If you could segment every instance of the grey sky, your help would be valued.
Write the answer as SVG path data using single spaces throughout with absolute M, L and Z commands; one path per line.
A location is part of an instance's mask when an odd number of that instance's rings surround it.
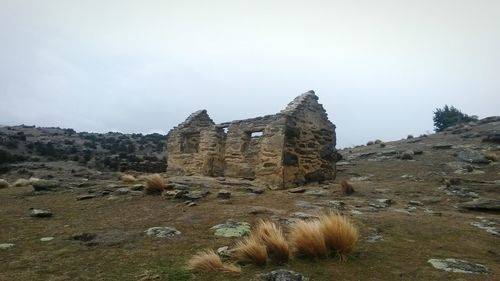
M 205 108 L 217 123 L 278 112 L 297 95 L 310 89 L 315 90 L 337 128 L 338 147 L 344 147 L 374 139 L 391 140 L 432 130 L 432 111 L 448 103 L 467 113 L 483 117 L 500 114 L 500 0 L 468 0 L 292 1 L 140 1 L 0 0 L 0 124 L 13 125 L 24 123 L 45 126 L 70 127 L 80 131 L 166 132 L 196 110 Z

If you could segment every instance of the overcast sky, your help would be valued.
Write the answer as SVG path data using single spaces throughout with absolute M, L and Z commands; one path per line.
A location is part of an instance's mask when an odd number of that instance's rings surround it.
M 207 109 L 215 123 L 275 113 L 282 109 L 296 96 L 311 89 L 315 91 L 337 128 L 338 147 L 360 144 L 373 139 L 391 140 L 433 131 L 432 114 L 435 108 L 449 103 L 467 113 L 483 117 L 500 114 L 500 0 L 430 0 L 262 1 L 188 1 L 32 0 L 0 0 L 0 125 L 28 124 L 74 128 L 78 131 L 165 132 L 199 109 Z

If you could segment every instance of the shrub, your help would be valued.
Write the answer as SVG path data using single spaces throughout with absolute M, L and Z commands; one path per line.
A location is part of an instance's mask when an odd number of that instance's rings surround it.
M 241 268 L 232 264 L 224 264 L 219 256 L 212 250 L 206 250 L 199 252 L 188 261 L 188 268 L 193 271 L 203 273 L 207 273 L 219 271 L 222 271 L 234 273 L 241 273 Z
M 0 189 L 7 188 L 11 185 L 6 181 L 7 180 L 2 179 L 0 179 Z
M 145 190 L 147 194 L 160 195 L 164 189 L 165 189 L 166 185 L 165 181 L 161 175 L 157 174 L 153 174 L 144 178 L 146 183 L 146 185 Z
M 120 180 L 126 183 L 132 183 L 136 182 L 136 178 L 133 175 L 127 174 L 120 176 Z
M 280 264 L 288 262 L 290 254 L 289 244 L 287 243 L 282 230 L 278 225 L 273 222 L 267 221 L 260 221 L 257 225 L 252 234 L 255 238 L 258 241 L 265 246 L 268 256 L 273 260 Z
M 268 256 L 266 247 L 259 242 L 255 237 L 251 236 L 241 241 L 238 242 L 234 250 L 235 256 L 239 261 L 246 262 L 251 262 L 258 266 L 264 266 L 267 262 Z
M 337 252 L 340 256 L 342 260 L 346 260 L 347 255 L 351 253 L 354 249 L 359 237 L 358 231 L 356 227 L 347 217 L 337 214 L 332 213 L 320 216 L 319 222 L 321 231 L 324 238 L 325 243 L 329 250 Z
M 351 184 L 349 184 L 346 180 L 342 180 L 340 183 L 341 187 L 341 193 L 345 195 L 349 195 L 355 192 Z
M 436 132 L 440 132 L 449 127 L 454 125 L 468 122 L 477 120 L 479 118 L 476 116 L 470 116 L 461 112 L 461 111 L 456 108 L 452 106 L 445 105 L 442 109 L 438 108 L 436 110 L 434 113 L 433 119 Z
M 319 257 L 326 257 L 328 252 L 323 233 L 319 221 L 300 221 L 291 225 L 291 231 L 289 237 L 295 253 L 296 255 L 301 256 L 314 258 Z

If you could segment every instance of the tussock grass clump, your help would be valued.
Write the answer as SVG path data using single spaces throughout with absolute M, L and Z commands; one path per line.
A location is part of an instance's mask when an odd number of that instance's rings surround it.
M 499 161 L 499 157 L 500 158 L 495 152 L 488 151 L 483 153 L 484 157 L 488 160 L 495 162 Z
M 268 256 L 266 246 L 260 243 L 260 242 L 255 236 L 250 236 L 241 241 L 237 242 L 234 252 L 235 256 L 239 261 L 244 262 L 249 262 L 253 263 L 258 266 L 264 266 L 267 262 Z
M 22 179 L 17 179 L 13 184 L 14 187 L 21 187 L 31 185 L 31 182 L 29 180 L 25 179 L 24 179 L 20 178 Z
M 203 273 L 210 273 L 214 272 L 221 271 L 238 274 L 241 272 L 241 268 L 233 264 L 224 264 L 221 259 L 219 255 L 218 255 L 212 250 L 205 250 L 199 252 L 195 255 L 187 262 L 189 270 L 196 272 Z
M 7 188 L 11 185 L 6 181 L 7 180 L 2 179 L 0 179 L 0 189 Z
M 341 260 L 346 260 L 348 255 L 354 250 L 359 237 L 359 233 L 357 228 L 347 217 L 333 213 L 320 215 L 319 222 L 320 230 L 324 238 L 325 243 L 329 250 L 336 252 L 340 255 Z
M 260 221 L 257 225 L 252 234 L 256 240 L 261 242 L 266 248 L 267 253 L 270 258 L 276 262 L 280 264 L 288 262 L 290 255 L 290 251 L 289 246 L 286 240 L 282 230 L 278 225 L 273 222 L 267 221 Z
M 136 178 L 133 175 L 127 174 L 120 176 L 120 180 L 124 182 L 125 183 L 134 183 L 136 182 Z
M 341 187 L 341 193 L 345 195 L 349 195 L 353 193 L 354 193 L 354 189 L 351 184 L 349 184 L 346 180 L 342 180 L 340 183 Z
M 160 175 L 158 174 L 154 174 L 144 178 L 146 183 L 145 192 L 148 194 L 157 195 L 161 194 L 164 189 L 165 189 L 166 185 L 164 178 Z
M 325 240 L 321 226 L 319 221 L 299 221 L 301 222 L 294 223 L 291 227 L 291 231 L 289 235 L 289 238 L 294 250 L 295 254 L 299 256 L 315 258 L 318 257 L 327 257 L 328 251 Z

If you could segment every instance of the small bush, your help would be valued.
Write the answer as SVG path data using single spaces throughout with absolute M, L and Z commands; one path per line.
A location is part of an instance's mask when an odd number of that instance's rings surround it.
M 299 221 L 301 222 L 294 223 L 291 227 L 291 231 L 289 237 L 292 245 L 294 249 L 295 254 L 299 256 L 315 258 L 320 257 L 326 257 L 328 252 L 323 233 L 319 221 Z
M 6 181 L 7 180 L 2 179 L 0 179 L 0 189 L 7 188 L 11 185 Z
M 353 193 L 354 193 L 354 189 L 351 184 L 349 184 L 346 180 L 342 180 L 340 183 L 341 187 L 341 193 L 345 195 L 349 195 Z
M 254 237 L 264 245 L 265 245 L 268 256 L 273 260 L 279 264 L 282 264 L 288 262 L 290 255 L 290 251 L 289 246 L 286 240 L 282 230 L 278 225 L 272 222 L 268 221 L 260 221 L 257 225 L 252 234 Z
M 122 176 L 121 175 L 120 180 L 126 183 L 134 183 L 136 182 L 136 178 L 132 175 L 128 174 L 126 174 Z
M 253 263 L 258 266 L 264 266 L 267 262 L 268 256 L 266 247 L 262 244 L 255 237 L 251 236 L 241 241 L 238 242 L 234 250 L 235 256 L 239 261 L 244 262 L 249 262 Z
M 356 227 L 347 217 L 337 214 L 327 214 L 320 216 L 319 222 L 321 231 L 325 240 L 326 246 L 332 251 L 337 252 L 340 256 L 342 260 L 346 260 L 348 254 L 350 254 L 354 249 L 359 237 L 358 231 Z
M 146 183 L 145 192 L 148 194 L 157 195 L 161 194 L 164 189 L 165 189 L 166 185 L 164 178 L 160 175 L 158 174 L 154 174 L 144 178 Z

